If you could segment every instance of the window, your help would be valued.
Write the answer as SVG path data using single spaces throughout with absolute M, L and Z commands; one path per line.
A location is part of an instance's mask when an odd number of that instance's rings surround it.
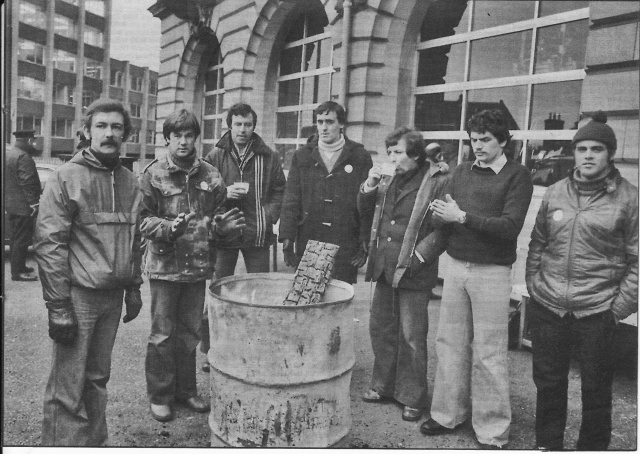
M 73 105 L 73 88 L 67 85 L 61 84 L 53 84 L 53 103 L 65 105 Z
M 150 104 L 147 109 L 147 119 L 151 121 L 155 121 L 156 119 L 156 106 L 151 106 Z
M 84 73 L 86 76 L 98 79 L 101 79 L 102 71 L 102 63 L 88 58 L 85 58 L 85 64 Z
M 46 28 L 46 13 L 44 8 L 21 0 L 19 11 L 19 20 L 24 23 L 40 28 Z
M 30 77 L 24 76 L 19 76 L 18 85 L 17 96 L 20 98 L 24 98 L 31 99 L 37 101 L 44 101 L 44 90 L 45 86 L 44 82 Z
M 78 6 L 78 0 L 62 0 L 65 2 L 73 5 Z
M 157 93 L 158 87 L 157 80 L 153 78 L 150 78 L 149 80 L 149 84 L 148 93 L 151 94 L 156 95 Z
M 140 141 L 140 130 L 137 128 L 132 128 L 128 140 L 128 142 L 135 143 L 139 143 Z
M 16 130 L 35 130 L 35 135 L 37 136 L 41 135 L 41 128 L 42 118 L 40 117 L 31 116 L 19 115 L 16 122 Z
M 86 11 L 88 11 L 92 13 L 100 16 L 104 16 L 105 14 L 105 8 L 104 1 L 102 0 L 86 0 L 85 3 L 85 7 Z
M 99 98 L 99 93 L 93 92 L 94 91 L 84 90 L 82 96 L 82 104 L 83 108 L 86 108 L 92 103 Z
M 54 32 L 59 35 L 67 37 L 72 39 L 76 39 L 77 28 L 76 23 L 72 19 L 65 16 L 56 15 L 54 19 Z
M 141 106 L 140 104 L 132 103 L 130 105 L 130 114 L 131 116 L 136 118 L 140 118 L 141 112 Z
M 28 41 L 23 39 L 19 39 L 18 44 L 18 59 L 21 60 L 31 62 L 36 64 L 43 65 L 44 57 L 44 46 L 31 41 Z
M 54 68 L 64 71 L 71 72 L 76 72 L 76 57 L 75 55 L 65 51 L 57 49 L 54 49 L 52 57 L 52 60 Z
M 51 133 L 52 137 L 67 138 L 72 138 L 72 126 L 73 120 L 68 119 L 53 118 L 51 124 Z
M 123 86 L 123 79 L 124 75 L 123 72 L 117 70 L 111 69 L 110 81 L 110 85 L 113 86 L 122 88 Z
M 289 157 L 296 148 L 305 143 L 308 137 L 315 131 L 313 110 L 322 102 L 332 97 L 332 75 L 335 71 L 332 65 L 333 49 L 329 33 L 325 32 L 328 20 L 323 8 L 309 11 L 293 22 L 280 57 L 278 80 L 278 102 L 276 112 L 276 138 L 274 142 L 284 164 L 288 167 Z
M 155 135 L 156 135 L 154 130 L 147 130 L 146 133 L 146 143 L 149 144 L 155 144 Z
M 206 70 L 204 84 L 204 93 L 202 129 L 203 128 L 202 140 L 206 153 L 208 147 L 212 147 L 215 142 L 224 134 L 224 128 L 226 128 L 226 115 L 223 107 L 225 90 L 224 85 L 224 79 L 223 62 L 218 49 L 212 54 L 209 66 Z
M 103 32 L 93 27 L 85 26 L 84 37 L 84 42 L 90 45 L 98 47 L 104 47 L 104 39 Z
M 138 76 L 131 76 L 131 80 L 130 87 L 131 90 L 141 92 L 142 90 L 143 78 Z
M 438 141 L 451 159 L 475 159 L 467 141 L 466 120 L 478 110 L 499 109 L 505 114 L 514 138 L 512 149 L 505 151 L 532 168 L 536 159 L 548 152 L 561 153 L 566 142 L 571 140 L 573 127 L 579 118 L 582 83 L 585 76 L 585 59 L 589 11 L 587 1 L 526 1 L 510 2 L 486 0 L 434 0 L 427 10 L 418 42 L 416 85 L 413 90 L 413 120 L 427 141 Z

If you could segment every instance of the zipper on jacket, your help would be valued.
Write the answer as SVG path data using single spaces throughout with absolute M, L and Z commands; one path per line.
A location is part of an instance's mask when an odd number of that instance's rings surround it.
M 186 181 L 187 199 L 187 203 L 189 211 L 190 213 L 191 211 L 190 195 L 189 180 L 189 172 L 187 172 L 186 175 Z
M 578 193 L 577 196 L 578 209 L 573 221 L 571 236 L 569 244 L 569 252 L 567 255 L 567 286 L 565 295 L 565 299 L 567 302 L 571 302 L 569 295 L 569 290 L 571 286 L 571 274 L 572 276 L 571 268 L 571 264 L 573 260 L 573 246 L 576 227 L 578 220 L 579 216 L 581 215 L 582 209 L 580 202 L 580 197 Z
M 112 185 L 112 213 L 115 213 L 115 190 L 116 192 L 115 183 L 115 177 L 114 170 L 113 170 L 109 173 L 111 173 Z

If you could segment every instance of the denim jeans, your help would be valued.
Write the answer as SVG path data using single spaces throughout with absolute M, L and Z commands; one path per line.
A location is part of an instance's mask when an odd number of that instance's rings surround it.
M 371 383 L 371 387 L 381 395 L 391 397 L 402 404 L 415 408 L 424 408 L 427 403 L 427 347 L 429 291 L 402 289 L 395 289 L 381 277 L 376 286 L 370 313 L 370 325 L 369 329 L 374 356 L 374 363 Z
M 74 345 L 69 346 L 53 343 L 52 370 L 46 387 L 43 414 L 42 445 L 47 446 L 100 446 L 105 444 L 108 436 L 106 418 L 107 392 L 106 385 L 110 378 L 111 356 L 122 310 L 123 296 L 123 289 L 107 290 L 86 289 L 71 286 L 71 299 L 78 322 L 78 336 Z
M 464 422 L 471 415 L 473 429 L 479 442 L 500 447 L 508 442 L 511 417 L 508 365 L 508 315 L 511 287 L 509 266 L 465 262 L 452 259 L 444 280 L 439 322 L 436 340 L 437 367 L 431 409 L 431 417 L 445 427 L 452 428 Z
M 147 349 L 145 368 L 147 391 L 151 404 L 170 405 L 177 399 L 186 399 L 197 395 L 196 372 L 196 347 L 201 338 L 199 333 L 205 298 L 206 281 L 190 282 L 176 282 L 153 279 L 150 281 L 151 299 L 151 312 L 152 324 Z
M 576 318 L 569 312 L 563 318 L 533 301 L 529 305 L 533 368 L 533 379 L 537 389 L 536 420 L 536 446 L 557 450 L 563 449 L 564 434 L 567 416 L 568 378 L 572 345 L 576 345 L 579 356 L 582 398 L 582 420 L 577 445 L 577 450 L 607 450 L 611 438 L 612 420 L 612 384 L 613 378 L 612 355 L 612 342 L 615 324 L 611 310 L 581 318 Z

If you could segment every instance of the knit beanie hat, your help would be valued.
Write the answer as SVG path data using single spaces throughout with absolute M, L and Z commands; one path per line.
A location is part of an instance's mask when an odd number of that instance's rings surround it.
M 572 141 L 572 146 L 575 146 L 579 142 L 585 140 L 593 140 L 603 143 L 607 146 L 609 154 L 613 155 L 617 147 L 617 141 L 614 132 L 610 126 L 606 124 L 607 116 L 601 111 L 600 111 L 593 115 L 592 119 L 578 130 Z

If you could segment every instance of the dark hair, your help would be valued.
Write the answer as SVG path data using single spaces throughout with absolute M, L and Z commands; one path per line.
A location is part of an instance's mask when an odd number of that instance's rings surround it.
M 467 121 L 467 131 L 470 136 L 471 132 L 481 133 L 489 132 L 495 136 L 499 143 L 505 142 L 505 149 L 510 142 L 511 136 L 503 112 L 497 109 L 492 110 L 484 110 L 476 113 Z
M 435 142 L 431 142 L 425 146 L 425 151 L 426 155 L 430 160 L 437 161 L 438 159 L 438 155 L 442 153 L 442 149 L 439 143 Z
M 314 113 L 316 116 L 320 114 L 327 114 L 331 112 L 335 112 L 339 124 L 344 125 L 346 121 L 346 113 L 343 107 L 339 104 L 333 101 L 326 101 L 318 106 L 314 111 Z
M 89 105 L 83 115 L 81 122 L 84 128 L 88 130 L 91 130 L 92 121 L 94 114 L 99 113 L 117 112 L 122 114 L 124 122 L 124 130 L 123 141 L 126 141 L 132 129 L 131 119 L 128 110 L 119 101 L 108 99 L 98 99 Z
M 201 132 L 199 123 L 195 115 L 187 109 L 179 109 L 168 115 L 165 120 L 163 126 L 163 137 L 168 141 L 172 132 L 191 130 L 194 132 L 197 138 Z
M 410 130 L 399 138 L 404 140 L 406 144 L 406 155 L 411 158 L 416 158 L 417 156 L 416 162 L 421 166 L 425 162 L 426 158 L 425 143 L 421 133 L 415 130 Z
M 233 114 L 234 115 L 245 117 L 251 114 L 253 119 L 253 125 L 255 129 L 257 122 L 257 115 L 250 105 L 241 102 L 235 104 L 230 107 L 227 113 L 226 122 L 228 127 L 231 128 L 232 118 Z
M 413 129 L 406 126 L 402 126 L 389 133 L 385 139 L 385 143 L 386 149 L 397 144 L 402 136 L 407 133 L 413 130 Z

